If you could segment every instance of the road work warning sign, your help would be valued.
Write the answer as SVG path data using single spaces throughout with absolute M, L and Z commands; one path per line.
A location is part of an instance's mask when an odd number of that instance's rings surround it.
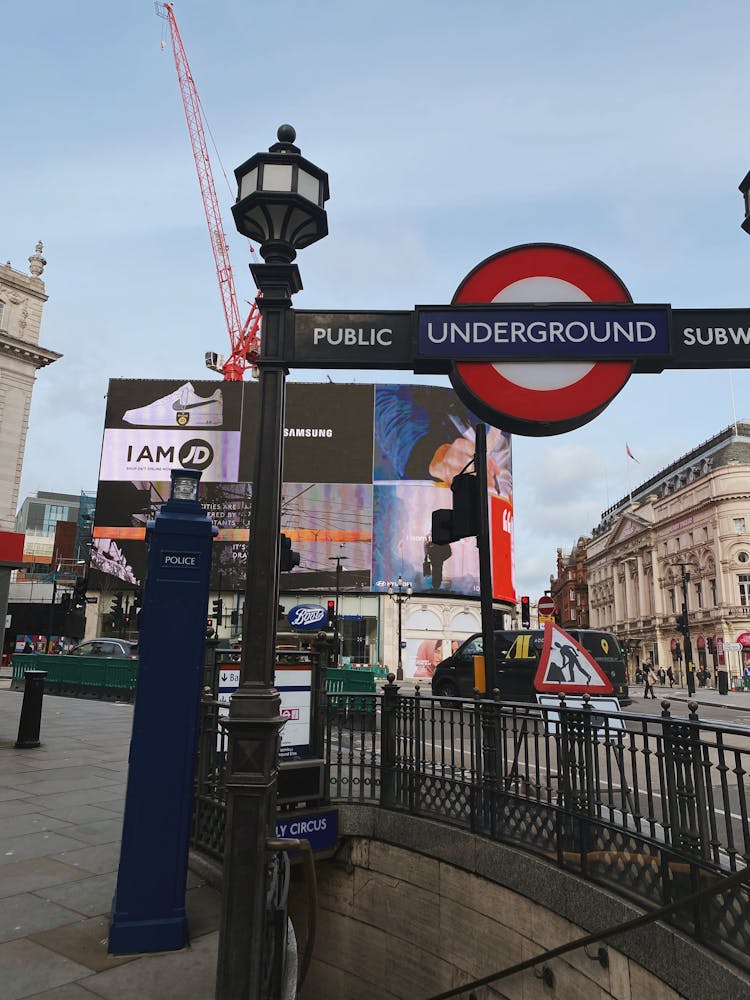
M 582 647 L 577 641 L 558 625 L 549 621 L 545 625 L 544 641 L 534 682 L 536 692 L 581 694 L 589 693 L 593 696 L 613 694 L 613 686 L 610 679 L 589 652 Z

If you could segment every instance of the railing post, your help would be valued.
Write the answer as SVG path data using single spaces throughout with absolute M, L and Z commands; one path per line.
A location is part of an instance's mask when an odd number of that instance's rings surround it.
M 381 796 L 380 805 L 386 808 L 393 808 L 396 804 L 396 719 L 398 708 L 398 696 L 399 686 L 395 683 L 395 677 L 394 673 L 388 673 L 387 683 L 383 687 L 383 700 L 381 716 Z
M 473 734 L 474 744 L 473 755 L 474 759 L 473 792 L 471 799 L 471 832 L 481 832 L 483 825 L 482 819 L 483 815 L 483 805 L 484 799 L 483 788 L 484 763 L 483 758 L 484 732 L 483 707 L 480 691 L 474 687 L 473 694 Z
M 561 804 L 558 813 L 557 831 L 558 835 L 558 863 L 562 863 L 564 853 L 572 847 L 575 849 L 573 825 L 574 802 L 572 774 L 574 763 L 571 759 L 569 713 L 565 700 L 565 693 L 560 693 L 559 698 L 559 711 L 557 727 L 557 747 L 559 780 L 558 800 Z
M 664 756 L 668 795 L 670 842 L 674 848 L 696 856 L 703 856 L 708 852 L 709 842 L 707 827 L 706 806 L 700 762 L 700 740 L 695 727 L 689 724 L 698 722 L 697 703 L 691 700 L 688 704 L 689 710 L 689 723 L 678 721 L 670 717 L 667 709 L 662 713 L 664 737 Z
M 18 734 L 15 748 L 34 748 L 40 746 L 40 731 L 44 684 L 48 672 L 40 670 L 26 670 L 24 677 L 24 690 Z
M 413 705 L 414 714 L 413 735 L 414 744 L 412 757 L 413 763 L 410 784 L 411 785 L 409 806 L 412 814 L 420 815 L 421 797 L 423 782 L 423 764 L 424 756 L 422 750 L 422 713 L 420 685 L 416 683 L 414 692 Z

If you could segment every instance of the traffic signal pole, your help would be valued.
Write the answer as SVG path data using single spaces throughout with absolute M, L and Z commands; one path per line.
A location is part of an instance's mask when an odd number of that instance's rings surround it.
M 695 695 L 695 671 L 690 634 L 688 607 L 688 592 L 687 585 L 690 578 L 690 573 L 686 569 L 686 563 L 680 563 L 683 598 L 682 612 L 687 689 L 689 695 Z

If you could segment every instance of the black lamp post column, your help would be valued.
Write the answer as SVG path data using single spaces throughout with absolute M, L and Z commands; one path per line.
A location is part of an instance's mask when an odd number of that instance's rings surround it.
M 295 260 L 296 251 L 327 235 L 327 221 L 323 205 L 328 196 L 327 174 L 300 156 L 292 126 L 282 126 L 267 154 L 256 154 L 234 172 L 238 182 L 238 199 L 232 210 L 239 233 L 259 242 L 264 263 L 250 266 L 261 296 L 262 342 L 259 368 L 258 452 L 254 471 L 243 629 L 243 649 L 239 686 L 231 700 L 228 723 L 227 803 L 222 908 L 217 967 L 216 1000 L 262 1000 L 264 966 L 270 959 L 265 924 L 268 842 L 275 832 L 277 775 L 281 728 L 280 697 L 274 686 L 275 648 L 278 601 L 280 524 L 286 376 L 293 345 L 292 295 L 302 288 Z
M 281 727 L 280 698 L 274 686 L 274 655 L 278 600 L 278 551 L 280 524 L 286 367 L 283 353 L 291 322 L 291 295 L 300 289 L 299 271 L 294 264 L 253 264 L 252 272 L 262 296 L 259 301 L 263 326 L 262 354 L 259 360 L 259 444 L 255 468 L 243 629 L 243 651 L 239 686 L 230 704 L 225 858 L 222 919 L 216 996 L 222 1000 L 237 997 L 259 997 L 264 956 L 264 912 L 266 893 L 266 841 L 275 831 L 276 791 Z M 246 993 L 238 984 L 250 986 Z

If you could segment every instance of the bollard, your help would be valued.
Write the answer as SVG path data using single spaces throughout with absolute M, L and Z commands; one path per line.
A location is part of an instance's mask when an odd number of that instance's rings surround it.
M 44 680 L 47 675 L 47 671 L 37 670 L 26 670 L 24 677 L 24 692 L 17 740 L 14 748 L 33 748 L 41 746 L 39 738 L 44 687 Z

